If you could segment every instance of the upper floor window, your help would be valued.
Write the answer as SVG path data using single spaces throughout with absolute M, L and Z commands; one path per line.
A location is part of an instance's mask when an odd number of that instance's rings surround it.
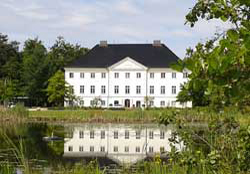
M 95 132 L 93 130 L 91 131 L 90 132 L 90 139 L 94 139 Z
M 74 94 L 74 86 L 70 85 L 69 88 L 70 93 L 73 94 Z
M 80 73 L 80 78 L 84 78 L 84 73 Z
M 141 78 L 141 73 L 138 73 L 136 74 L 137 78 Z
M 79 133 L 79 137 L 80 139 L 84 138 L 84 131 L 80 131 Z
M 84 94 L 84 86 L 82 84 L 80 87 L 80 93 L 83 94 Z
M 161 73 L 161 78 L 165 78 L 165 73 Z
M 150 86 L 150 94 L 154 94 L 154 86 Z
M 95 73 L 91 73 L 91 78 L 95 78 Z
M 130 87 L 129 86 L 125 86 L 125 94 L 129 94 L 130 92 Z
M 114 139 L 118 139 L 118 131 L 114 131 Z
M 176 86 L 172 86 L 172 94 L 176 94 Z
M 102 73 L 101 76 L 102 78 L 106 78 L 106 73 Z
M 114 93 L 117 94 L 119 93 L 119 86 L 115 85 L 117 86 L 114 86 Z
M 93 94 L 95 94 L 95 86 L 92 85 L 90 89 L 90 93 Z
M 125 132 L 125 139 L 129 139 L 129 131 L 127 129 Z
M 136 132 L 136 139 L 140 139 L 141 135 L 141 131 L 139 130 L 137 131 Z
M 176 72 L 172 72 L 172 77 L 173 79 L 176 78 Z
M 161 86 L 161 94 L 165 94 L 165 86 Z
M 164 131 L 160 131 L 160 139 L 164 139 L 165 137 L 165 132 Z
M 114 76 L 115 78 L 119 78 L 119 73 L 115 73 Z
M 106 86 L 102 85 L 104 86 L 101 86 L 101 93 L 104 94 L 106 93 Z
M 105 131 L 101 131 L 101 139 L 105 139 Z
M 188 73 L 186 72 L 183 73 L 183 78 L 188 78 Z
M 150 78 L 154 78 L 154 73 L 150 73 Z
M 154 133 L 155 132 L 151 131 L 149 133 L 149 139 L 153 139 L 154 135 Z
M 69 74 L 69 78 L 74 78 L 74 73 L 70 72 Z
M 136 86 L 136 94 L 141 94 L 141 86 Z
M 130 78 L 130 73 L 125 73 L 125 78 Z

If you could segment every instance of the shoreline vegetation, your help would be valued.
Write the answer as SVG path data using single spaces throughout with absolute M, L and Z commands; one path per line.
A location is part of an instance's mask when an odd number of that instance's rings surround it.
M 11 121 L 16 121 L 39 122 L 43 122 L 84 123 L 159 123 L 162 118 L 168 118 L 175 117 L 179 120 L 184 121 L 188 123 L 206 123 L 214 119 L 223 119 L 227 118 L 234 117 L 237 122 L 241 125 L 250 125 L 250 112 L 248 107 L 243 110 L 239 110 L 238 108 L 234 108 L 230 107 L 220 111 L 216 111 L 209 107 L 198 107 L 190 109 L 167 108 L 153 109 L 148 109 L 144 110 L 140 109 L 118 110 L 100 109 L 92 109 L 70 108 L 66 108 L 63 110 L 45 110 L 41 109 L 34 111 L 29 111 L 21 105 L 17 105 L 16 107 L 12 108 L 6 108 L 0 107 L 0 122 Z

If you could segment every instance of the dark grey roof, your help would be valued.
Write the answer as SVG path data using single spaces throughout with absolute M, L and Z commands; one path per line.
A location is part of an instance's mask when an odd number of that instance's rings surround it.
M 86 68 L 105 68 L 110 66 L 114 64 L 127 57 L 129 57 L 142 64 L 147 67 L 154 68 L 165 68 L 170 66 L 170 64 L 176 62 L 179 58 L 167 47 L 163 44 L 157 47 L 150 44 L 110 44 L 106 47 L 101 47 L 97 45 L 92 49 L 84 56 L 77 59 L 70 64 L 65 67 Z

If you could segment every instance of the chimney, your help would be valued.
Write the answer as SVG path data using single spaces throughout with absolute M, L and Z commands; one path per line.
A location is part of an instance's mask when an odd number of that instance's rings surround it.
M 156 47 L 161 47 L 162 46 L 161 41 L 162 40 L 154 40 L 153 42 L 153 46 Z
M 108 47 L 108 45 L 107 41 L 100 41 L 100 42 L 99 46 L 102 47 Z

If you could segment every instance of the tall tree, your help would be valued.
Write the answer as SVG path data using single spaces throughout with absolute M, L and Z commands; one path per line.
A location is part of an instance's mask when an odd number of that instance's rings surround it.
M 183 88 L 183 90 L 177 98 L 181 101 L 190 100 L 196 105 L 210 104 L 220 108 L 226 105 L 238 105 L 236 106 L 250 105 L 250 24 L 250 1 L 246 0 L 210 0 L 206 1 L 198 1 L 190 12 L 186 17 L 188 23 L 192 28 L 200 18 L 210 20 L 215 18 L 232 23 L 234 27 L 223 33 L 216 38 L 209 41 L 205 44 L 199 43 L 194 50 L 192 49 L 188 49 L 187 56 L 183 61 L 179 61 L 178 65 L 174 65 L 173 68 L 180 70 L 187 69 L 191 70 L 191 74 L 189 76 L 190 80 Z M 216 40 L 218 44 L 214 44 Z
M 56 41 L 56 42 L 50 49 L 50 51 L 48 57 L 48 61 L 50 65 L 50 69 L 49 70 L 50 76 L 54 75 L 58 70 L 62 70 L 66 65 L 70 63 L 77 58 L 84 55 L 89 50 L 86 48 L 84 48 L 79 45 L 74 45 L 67 42 L 65 40 L 63 37 L 59 36 Z
M 24 89 L 26 94 L 29 98 L 33 105 L 43 105 L 46 103 L 47 99 L 46 92 L 48 76 L 48 65 L 46 61 L 47 53 L 47 51 L 45 47 L 42 43 L 42 41 L 38 40 L 38 38 L 34 39 L 30 39 L 25 42 L 23 53 L 23 61 L 22 66 L 23 70 L 22 75 L 22 79 L 24 83 Z

